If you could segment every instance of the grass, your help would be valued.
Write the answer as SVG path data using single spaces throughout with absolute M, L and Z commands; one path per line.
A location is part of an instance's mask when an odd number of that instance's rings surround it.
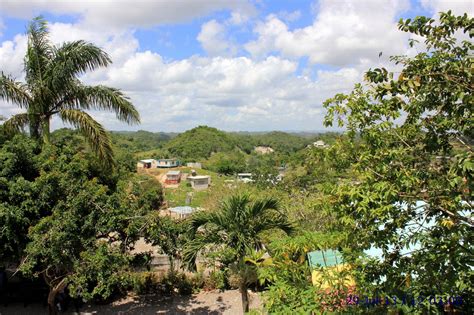
M 164 188 L 165 200 L 167 200 L 170 207 L 182 206 L 186 206 L 186 197 L 187 193 L 192 192 L 192 199 L 190 205 L 192 207 L 203 207 L 211 193 L 217 190 L 221 190 L 225 184 L 225 180 L 232 178 L 221 175 L 207 170 L 201 169 L 197 169 L 197 175 L 211 175 L 211 183 L 210 187 L 206 190 L 196 191 L 191 187 L 187 180 L 182 180 L 177 188 Z M 191 168 L 186 167 L 174 168 L 174 170 L 179 170 L 184 173 L 190 173 Z

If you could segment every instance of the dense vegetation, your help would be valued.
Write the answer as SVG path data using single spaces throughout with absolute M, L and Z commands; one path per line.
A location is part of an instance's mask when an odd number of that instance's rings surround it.
M 57 142 L 53 134 L 54 146 L 40 146 L 34 141 L 19 135 L 3 143 L 0 150 L 0 159 L 2 167 L 0 171 L 0 223 L 3 227 L 0 236 L 0 258 L 3 264 L 16 266 L 25 276 L 42 277 L 51 288 L 49 301 L 54 301 L 55 294 L 64 288 L 65 283 L 69 284 L 71 294 L 91 298 L 106 298 L 113 293 L 117 283 L 126 280 L 117 278 L 117 271 L 123 272 L 131 258 L 127 251 L 139 236 L 141 221 L 133 217 L 145 216 L 161 205 L 162 197 L 161 185 L 149 177 L 142 178 L 130 172 L 129 165 L 119 163 L 113 172 L 103 168 L 97 158 L 81 149 L 82 141 L 75 144 L 65 137 Z M 120 246 L 107 246 L 114 243 Z M 102 260 L 104 265 L 97 263 Z
M 175 134 L 171 133 L 158 132 L 158 133 L 149 132 L 149 131 L 140 130 L 135 132 L 127 132 L 123 131 L 119 132 L 112 132 L 111 135 L 113 144 L 120 148 L 133 153 L 158 149 L 162 148 L 165 143 L 175 136 Z
M 4 122 L 5 129 L 10 132 L 18 132 L 27 126 L 31 137 L 38 140 L 41 136 L 47 145 L 50 141 L 50 120 L 57 115 L 63 122 L 72 124 L 84 135 L 93 149 L 105 164 L 113 165 L 113 155 L 110 138 L 104 127 L 85 111 L 90 109 L 109 110 L 115 112 L 118 119 L 130 123 L 137 123 L 141 120 L 136 109 L 122 92 L 116 89 L 102 85 L 92 86 L 85 85 L 77 78 L 87 71 L 106 66 L 111 63 L 109 56 L 103 50 L 92 44 L 81 40 L 67 43 L 57 47 L 51 43 L 46 21 L 40 17 L 31 22 L 28 29 L 28 43 L 24 66 L 26 74 L 26 84 L 15 80 L 1 72 L 0 77 L 0 98 L 15 103 L 20 107 L 26 109 L 25 113 L 14 115 Z
M 412 57 L 400 56 L 391 58 L 402 70 L 394 74 L 383 68 L 368 70 L 364 81 L 347 94 L 339 94 L 326 101 L 326 124 L 344 126 L 347 132 L 316 135 L 298 135 L 279 132 L 263 133 L 228 133 L 202 125 L 179 135 L 155 134 L 144 131 L 112 134 L 115 166 L 104 165 L 88 144 L 89 135 L 62 128 L 49 135 L 46 143 L 35 136 L 35 131 L 15 135 L 5 132 L 10 126 L 0 125 L 0 267 L 11 269 L 24 277 L 44 279 L 50 289 L 48 300 L 51 312 L 55 313 L 55 295 L 67 287 L 69 295 L 89 301 L 103 301 L 127 292 L 165 294 L 188 294 L 203 288 L 240 288 L 244 310 L 248 309 L 248 287 L 262 292 L 265 311 L 276 314 L 336 312 L 386 314 L 400 313 L 441 314 L 448 308 L 468 313 L 472 311 L 474 222 L 472 217 L 473 163 L 473 42 L 455 37 L 461 33 L 472 39 L 474 21 L 466 15 L 455 17 L 450 12 L 441 14 L 439 21 L 423 17 L 399 22 L 400 30 L 424 37 L 423 51 Z M 187 194 L 192 188 L 163 188 L 151 173 L 139 176 L 135 171 L 136 158 L 153 158 L 173 156 L 186 161 L 201 161 L 213 176 L 212 189 L 197 199 L 204 209 L 183 220 L 176 220 L 164 215 L 163 202 L 167 197 Z M 132 254 L 135 243 L 139 238 L 160 248 L 170 259 L 170 273 L 158 277 L 151 267 L 149 254 Z M 339 269 L 309 266 L 308 251 L 339 250 L 346 264 Z M 243 170 L 254 173 L 254 183 L 240 184 L 227 177 Z M 262 155 L 253 151 L 257 145 L 271 146 L 276 152 Z M 6 82 L 4 78 L 0 87 L 0 97 L 10 99 Z M 329 147 L 307 146 L 317 139 L 323 139 Z M 370 302 L 356 301 L 353 296 L 373 298 Z M 181 262 L 193 276 L 181 274 Z M 283 165 L 286 173 L 281 181 L 277 175 Z M 449 296 L 460 298 L 456 304 L 450 303 Z

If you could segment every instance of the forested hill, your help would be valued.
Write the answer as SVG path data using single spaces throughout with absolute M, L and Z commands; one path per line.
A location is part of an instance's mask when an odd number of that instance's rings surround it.
M 133 152 L 145 151 L 160 148 L 164 145 L 164 143 L 177 136 L 177 133 L 173 133 L 157 132 L 156 133 L 143 130 L 140 130 L 135 132 L 129 131 L 115 131 L 111 132 L 112 140 L 115 145 Z
M 184 159 L 205 159 L 211 156 L 212 153 L 223 152 L 228 152 L 239 149 L 237 140 L 227 133 L 211 127 L 203 126 L 199 126 L 183 133 L 174 138 L 165 145 L 165 149 L 172 155 Z
M 141 130 L 136 132 L 124 131 L 118 131 L 112 132 L 112 138 L 115 145 L 130 152 L 135 153 L 141 158 L 150 157 L 176 157 L 185 160 L 203 160 L 208 158 L 214 153 L 221 153 L 242 152 L 248 154 L 252 153 L 256 146 L 269 146 L 278 153 L 289 154 L 297 151 L 305 147 L 309 144 L 318 139 L 323 139 L 330 142 L 338 135 L 333 133 L 327 134 L 306 134 L 289 133 L 280 131 L 262 132 L 225 132 L 212 127 L 204 126 L 199 126 L 182 133 L 167 133 L 161 132 L 155 133 Z

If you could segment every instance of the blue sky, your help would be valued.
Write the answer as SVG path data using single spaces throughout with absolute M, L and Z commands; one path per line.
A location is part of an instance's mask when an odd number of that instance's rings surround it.
M 120 88 L 129 96 L 142 115 L 142 125 L 128 126 L 116 121 L 113 115 L 105 113 L 92 113 L 111 130 L 182 131 L 203 124 L 226 130 L 323 130 L 324 108 L 322 102 L 336 93 L 349 91 L 355 83 L 361 81 L 364 71 L 371 67 L 382 66 L 391 67 L 387 57 L 396 54 L 414 54 L 418 51 L 406 46 L 409 35 L 398 31 L 396 25 L 398 19 L 420 15 L 435 16 L 436 12 L 452 9 L 456 13 L 473 12 L 473 2 L 469 0 L 444 1 L 440 0 L 400 1 L 390 0 L 250 1 L 237 0 L 159 1 L 138 0 L 62 1 L 20 1 L 0 0 L 0 70 L 22 79 L 22 59 L 26 45 L 25 29 L 30 18 L 41 13 L 49 22 L 52 41 L 58 44 L 64 41 L 82 39 L 93 42 L 107 51 L 114 61 L 113 66 L 85 75 L 82 79 L 89 84 L 106 84 Z M 0 115 L 9 116 L 20 111 L 15 105 L 0 101 Z M 380 51 L 384 51 L 383 58 L 377 57 Z M 53 125 L 59 127 L 60 123 L 54 120 Z

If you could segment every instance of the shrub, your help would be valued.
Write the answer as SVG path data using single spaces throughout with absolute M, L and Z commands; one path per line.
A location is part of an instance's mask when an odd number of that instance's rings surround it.
M 205 280 L 204 285 L 204 289 L 209 290 L 217 289 L 222 290 L 226 288 L 226 282 L 225 273 L 222 271 L 218 270 L 216 271 L 212 271 L 209 275 Z
M 131 281 L 132 291 L 138 295 L 156 292 L 159 287 L 161 282 L 159 278 L 155 273 L 151 272 L 140 272 L 131 274 Z

